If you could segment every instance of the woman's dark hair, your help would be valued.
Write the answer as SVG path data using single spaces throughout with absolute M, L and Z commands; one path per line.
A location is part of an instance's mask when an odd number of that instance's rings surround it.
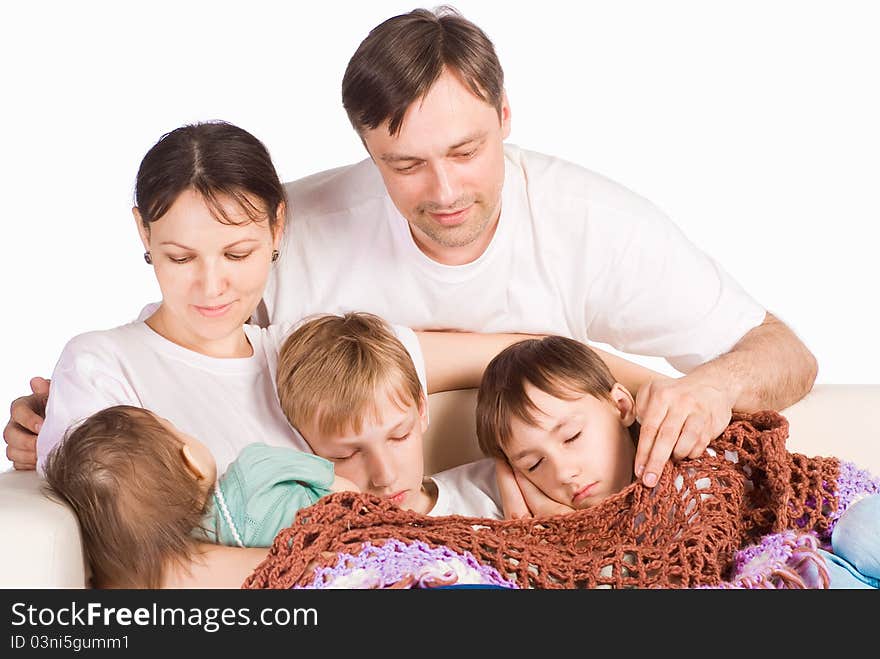
M 224 209 L 219 196 L 235 199 L 250 221 L 260 221 L 267 218 L 274 233 L 278 207 L 286 201 L 285 191 L 266 148 L 261 141 L 245 130 L 222 120 L 185 125 L 167 133 L 144 155 L 137 174 L 135 192 L 135 201 L 145 227 L 161 218 L 185 190 L 192 189 L 202 196 L 216 218 L 222 223 L 237 224 Z

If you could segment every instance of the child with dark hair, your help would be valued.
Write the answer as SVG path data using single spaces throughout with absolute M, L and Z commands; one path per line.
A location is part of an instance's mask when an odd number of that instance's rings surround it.
M 587 345 L 561 336 L 521 341 L 500 352 L 488 365 L 479 388 L 476 414 L 478 439 L 483 453 L 508 460 L 530 509 L 537 514 L 565 513 L 594 507 L 637 482 L 633 470 L 635 412 L 633 398 Z M 833 588 L 880 587 L 880 479 L 852 465 L 835 459 L 809 458 L 785 452 L 780 426 L 778 459 L 790 464 L 782 475 L 790 481 L 776 484 L 790 498 L 786 506 L 802 514 L 790 514 L 790 531 L 815 531 L 823 545 L 821 549 Z M 722 455 L 730 462 L 750 465 L 743 470 L 747 491 L 759 492 L 765 467 L 761 462 L 773 447 L 735 447 L 720 442 L 709 445 L 710 456 Z M 834 487 L 834 491 L 804 494 L 810 483 L 805 473 L 819 473 L 820 468 L 825 478 L 817 487 Z M 774 503 L 772 495 L 765 503 L 772 508 Z

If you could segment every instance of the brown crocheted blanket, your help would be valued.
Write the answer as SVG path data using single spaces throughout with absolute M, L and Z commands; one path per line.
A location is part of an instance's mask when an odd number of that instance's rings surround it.
M 593 588 L 597 587 L 678 588 L 720 585 L 729 577 L 735 552 L 769 534 L 791 529 L 814 530 L 821 536 L 829 531 L 829 519 L 837 509 L 837 480 L 840 462 L 834 458 L 811 458 L 785 450 L 789 422 L 781 415 L 770 411 L 747 415 L 735 414 L 730 425 L 702 457 L 667 465 L 654 489 L 636 482 L 597 506 L 566 515 L 503 521 L 456 516 L 432 517 L 398 509 L 389 502 L 367 494 L 336 493 L 299 512 L 292 526 L 278 534 L 267 558 L 243 584 L 244 588 L 314 587 L 316 574 L 342 574 L 365 549 L 390 542 L 403 547 L 418 545 L 476 559 L 472 565 L 488 567 L 520 588 Z

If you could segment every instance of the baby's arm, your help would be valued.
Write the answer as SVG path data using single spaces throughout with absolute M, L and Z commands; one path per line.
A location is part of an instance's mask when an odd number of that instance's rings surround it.
M 218 588 L 240 588 L 243 583 L 268 555 L 268 548 L 244 548 L 207 544 L 201 544 L 188 565 L 171 565 L 167 570 L 161 587 L 173 589 Z

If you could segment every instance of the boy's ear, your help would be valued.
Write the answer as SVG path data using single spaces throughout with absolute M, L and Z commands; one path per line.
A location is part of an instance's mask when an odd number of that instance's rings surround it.
M 630 427 L 636 418 L 634 399 L 628 389 L 620 383 L 615 383 L 610 393 L 611 399 L 620 414 L 621 423 L 626 427 Z
M 181 447 L 182 457 L 187 467 L 197 480 L 205 480 L 207 477 L 206 471 L 198 462 L 191 450 L 189 445 L 185 444 Z

